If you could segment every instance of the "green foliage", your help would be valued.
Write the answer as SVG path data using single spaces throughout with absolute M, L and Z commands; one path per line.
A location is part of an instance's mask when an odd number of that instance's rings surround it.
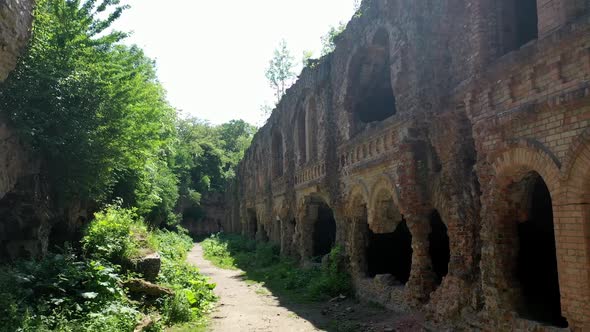
M 125 209 L 116 204 L 107 206 L 104 210 L 95 214 L 94 219 L 90 224 L 82 241 L 83 247 L 86 254 L 93 258 L 114 261 L 119 261 L 123 258 L 133 258 L 146 253 L 154 251 L 155 247 L 152 235 L 133 209 Z
M 52 198 L 65 207 L 72 199 L 101 203 L 120 197 L 125 207 L 136 207 L 138 214 L 154 225 L 176 226 L 181 218 L 174 211 L 181 196 L 190 198 L 196 207 L 201 194 L 210 191 L 222 191 L 228 179 L 235 177 L 235 168 L 249 144 L 256 129 L 243 121 L 234 121 L 215 127 L 193 119 L 181 120 L 166 100 L 165 91 L 157 79 L 155 65 L 138 46 L 125 46 L 120 44 L 127 34 L 116 31 L 108 32 L 111 25 L 127 7 L 119 5 L 119 1 L 42 0 L 37 2 L 35 14 L 36 18 L 29 49 L 0 90 L 0 107 L 13 123 L 20 137 L 30 145 L 40 156 L 53 193 Z
M 187 294 L 184 292 L 179 292 L 173 297 L 168 301 L 166 302 L 164 312 L 167 317 L 167 321 L 170 323 L 183 323 L 191 321 L 193 318 L 193 313 L 191 309 L 191 303 L 189 302 Z
M 349 294 L 352 286 L 350 276 L 343 272 L 344 268 L 343 260 L 342 247 L 336 246 L 331 251 L 328 257 L 327 264 L 322 266 L 319 278 L 314 278 L 308 286 L 309 296 L 312 298 L 318 299 L 336 296 L 340 294 Z
M 157 313 L 163 318 L 161 322 L 152 327 L 150 331 L 161 331 L 164 326 L 184 322 L 202 322 L 211 305 L 216 299 L 212 291 L 215 286 L 199 273 L 197 269 L 186 262 L 187 253 L 193 246 L 192 240 L 182 228 L 177 231 L 161 230 L 151 232 L 132 209 L 124 209 L 117 205 L 110 205 L 96 215 L 89 227 L 83 241 L 84 257 L 69 249 L 63 254 L 51 254 L 39 261 L 23 261 L 7 266 L 0 267 L 0 331 L 102 331 L 109 332 L 132 331 L 143 315 Z M 160 283 L 174 290 L 175 295 L 144 302 L 131 300 L 122 286 L 122 281 L 129 277 L 118 264 L 124 256 L 158 249 L 162 258 L 162 267 L 159 279 Z
M 22 261 L 12 266 L 7 266 L 0 269 L 0 309 L 0 331 L 95 331 L 99 329 L 107 331 L 131 331 L 140 314 L 127 299 L 124 291 L 120 285 L 120 278 L 115 267 L 95 260 L 82 260 L 70 250 L 63 254 L 52 254 L 40 261 Z
M 155 240 L 158 246 L 162 261 L 161 271 L 159 277 L 159 282 L 175 290 L 175 296 L 169 298 L 164 302 L 163 311 L 163 315 L 167 324 L 173 324 L 187 322 L 202 319 L 204 315 L 208 312 L 216 298 L 212 291 L 216 285 L 209 282 L 204 276 L 199 273 L 197 268 L 186 262 L 187 252 L 193 247 L 193 240 L 187 235 L 186 230 L 180 229 L 178 233 L 165 230 L 158 231 L 154 234 Z
M 29 49 L 0 91 L 0 107 L 13 122 L 20 136 L 42 157 L 55 199 L 64 206 L 73 198 L 100 202 L 112 198 L 115 185 L 121 181 L 126 182 L 131 197 L 127 203 L 137 205 L 141 214 L 148 215 L 157 205 L 174 205 L 175 180 L 170 172 L 165 172 L 174 136 L 175 111 L 166 103 L 164 90 L 157 80 L 154 62 L 145 56 L 142 50 L 135 46 L 127 47 L 117 43 L 127 36 L 117 31 L 106 33 L 112 22 L 118 18 L 126 7 L 118 5 L 119 1 L 94 1 L 43 0 L 36 3 L 35 22 Z
M 311 61 L 313 57 L 313 51 L 308 50 L 304 50 L 303 52 L 302 59 L 302 64 L 304 68 L 309 66 L 311 65 Z
M 341 22 L 337 27 L 331 26 L 329 31 L 325 35 L 321 37 L 322 47 L 321 55 L 324 56 L 331 53 L 335 50 L 335 42 L 338 36 L 343 32 L 347 25 Z
M 227 269 L 237 269 L 234 257 L 229 249 L 229 242 L 221 241 L 217 235 L 215 235 L 203 241 L 201 244 L 204 250 L 204 257 L 211 262 L 216 266 Z
M 185 217 L 191 217 L 197 220 L 204 215 L 199 206 L 201 195 L 210 192 L 223 192 L 228 182 L 235 177 L 237 165 L 242 158 L 256 131 L 255 127 L 242 120 L 234 120 L 218 126 L 213 126 L 206 122 L 193 118 L 182 120 L 177 120 L 177 127 L 178 139 L 175 150 L 174 172 L 179 177 L 180 195 L 183 200 L 191 203 L 184 212 Z
M 283 38 L 275 50 L 273 57 L 270 61 L 269 66 L 266 70 L 265 75 L 271 87 L 275 91 L 276 103 L 278 104 L 296 75 L 293 71 L 294 63 L 293 64 L 294 59 L 289 50 L 286 42 Z
M 330 253 L 325 266 L 305 269 L 300 268 L 296 262 L 289 258 L 280 256 L 278 247 L 269 243 L 258 243 L 238 235 L 216 234 L 201 242 L 204 252 L 204 256 L 215 265 L 223 268 L 234 269 L 240 268 L 246 271 L 248 278 L 264 283 L 274 290 L 305 301 L 320 301 L 343 294 L 348 295 L 352 294 L 352 284 L 350 276 L 344 270 L 344 259 L 341 247 L 334 247 Z

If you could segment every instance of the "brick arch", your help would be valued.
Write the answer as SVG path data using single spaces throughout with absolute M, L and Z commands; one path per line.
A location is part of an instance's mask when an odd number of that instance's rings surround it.
M 390 177 L 386 175 L 383 175 L 377 179 L 370 191 L 368 206 L 368 222 L 371 229 L 375 232 L 381 233 L 382 232 L 393 232 L 401 220 L 401 215 L 403 215 L 403 211 L 399 203 L 400 201 L 398 193 Z M 383 222 L 384 217 L 382 209 L 390 207 L 394 209 L 394 214 L 399 214 L 397 220 L 391 220 Z M 381 206 L 383 203 L 382 198 L 384 194 L 392 199 L 392 206 Z
M 329 194 L 319 191 L 317 192 L 310 193 L 299 199 L 296 214 L 296 222 L 294 240 L 299 245 L 299 256 L 304 259 L 310 258 L 312 255 L 314 242 L 313 241 L 313 233 L 316 220 L 311 219 L 309 207 L 320 202 L 325 203 L 334 212 L 334 205 L 330 198 Z M 336 232 L 338 237 L 338 220 L 336 220 Z M 334 213 L 334 217 L 336 218 L 336 214 Z
M 368 205 L 370 200 L 370 196 L 368 187 L 364 181 L 358 180 L 352 187 L 349 192 L 347 196 L 347 201 L 345 210 L 347 215 L 352 215 L 355 207 L 359 201 L 363 202 Z
M 559 235 L 559 231 L 562 227 L 559 215 L 559 206 L 561 198 L 560 165 L 555 159 L 541 144 L 527 140 L 510 141 L 507 148 L 495 154 L 491 167 L 493 171 L 493 177 L 484 187 L 482 199 L 483 204 L 481 213 L 482 219 L 481 239 L 483 246 L 481 252 L 482 287 L 485 298 L 485 308 L 491 312 L 516 312 L 518 305 L 522 299 L 521 286 L 514 274 L 517 265 L 518 249 L 517 223 L 529 219 L 525 208 L 528 204 L 527 199 L 530 188 L 526 182 L 530 173 L 537 173 L 545 183 L 549 191 L 553 209 L 553 226 L 555 230 L 555 234 L 558 262 L 559 283 L 563 300 L 564 294 L 564 283 L 562 275 L 566 268 L 560 257 L 566 256 L 560 248 L 560 244 L 563 240 Z M 567 317 L 565 308 L 562 304 L 562 314 Z
M 496 186 L 504 187 L 514 180 L 519 180 L 529 172 L 534 171 L 538 173 L 543 179 L 547 185 L 552 195 L 552 199 L 559 188 L 560 170 L 560 166 L 556 158 L 550 152 L 534 142 L 521 140 L 513 143 L 507 149 L 496 154 L 492 163 L 492 167 L 496 176 L 495 181 Z
M 578 176 L 582 174 L 584 178 L 590 178 L 590 167 L 586 167 L 590 164 L 590 128 L 588 128 L 582 132 L 570 146 L 563 163 L 561 175 L 561 180 L 568 181 L 573 175 Z
M 372 205 L 375 198 L 377 194 L 379 194 L 382 190 L 386 191 L 391 195 L 394 202 L 398 208 L 403 209 L 400 205 L 400 196 L 397 189 L 391 176 L 384 174 L 376 179 L 371 187 L 370 186 L 368 204 Z

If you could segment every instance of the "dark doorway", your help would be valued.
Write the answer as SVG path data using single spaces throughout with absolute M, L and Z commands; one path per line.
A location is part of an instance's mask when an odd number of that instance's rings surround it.
M 391 74 L 389 54 L 389 36 L 387 32 L 382 29 L 375 34 L 372 44 L 367 47 L 360 50 L 353 58 L 351 62 L 349 93 L 349 97 L 353 106 L 352 110 L 356 119 L 362 123 L 367 123 L 385 120 L 396 113 L 396 102 L 393 91 L 391 79 Z
M 410 275 L 412 258 L 411 235 L 405 221 L 402 221 L 393 233 L 380 234 L 376 234 L 369 230 L 368 235 L 367 260 L 367 276 L 374 277 L 378 274 L 392 274 L 400 283 L 405 284 L 408 280 Z
M 313 255 L 314 257 L 327 255 L 330 252 L 335 243 L 336 233 L 336 222 L 331 208 L 326 203 L 317 203 L 317 218 L 314 224 L 313 241 Z
M 374 67 L 367 70 L 375 71 L 375 73 L 368 84 L 363 87 L 364 97 L 355 105 L 355 113 L 361 122 L 366 123 L 382 121 L 395 114 L 396 109 L 394 97 L 389 74 L 389 71 L 378 67 Z
M 522 290 L 523 302 L 519 314 L 525 318 L 550 324 L 560 327 L 567 327 L 567 322 L 561 314 L 560 295 L 558 276 L 551 196 L 545 182 L 537 173 L 530 181 L 529 204 L 529 219 L 518 225 L 519 248 L 516 274 Z
M 432 267 L 436 278 L 435 280 L 439 286 L 443 278 L 448 274 L 448 266 L 450 259 L 450 248 L 449 239 L 446 226 L 443 222 L 437 210 L 434 210 L 431 215 L 430 218 L 431 233 L 429 235 L 429 251 L 432 262 Z
M 501 36 L 504 54 L 517 49 L 534 39 L 538 38 L 538 25 L 537 0 L 502 0 L 501 27 Z
M 515 0 L 517 24 L 517 47 L 519 47 L 538 37 L 538 25 L 537 4 L 537 0 Z
M 258 223 L 256 215 L 256 213 L 253 209 L 249 209 L 247 210 L 248 220 L 248 233 L 253 237 L 255 237 L 258 230 Z

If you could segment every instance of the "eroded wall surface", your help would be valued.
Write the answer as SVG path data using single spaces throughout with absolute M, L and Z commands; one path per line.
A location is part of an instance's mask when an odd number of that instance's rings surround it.
M 30 36 L 30 32 L 32 21 L 32 9 L 34 5 L 34 0 L 0 0 L 0 82 L 5 80 L 11 70 L 15 67 L 17 59 L 20 55 L 23 49 L 27 44 Z
M 308 260 L 322 252 L 325 241 L 345 247 L 358 295 L 397 308 L 421 308 L 433 319 L 485 330 L 551 330 L 568 325 L 571 330 L 590 330 L 589 252 L 590 248 L 590 5 L 589 1 L 552 0 L 444 0 L 440 1 L 376 0 L 366 1 L 338 39 L 335 52 L 305 69 L 257 135 L 240 166 L 237 180 L 228 190 L 225 229 L 279 244 L 283 253 Z M 553 274 L 555 287 L 536 303 L 552 302 L 552 308 L 535 308 L 534 285 L 535 258 L 526 251 L 536 251 L 556 263 L 543 274 Z M 537 236 L 549 244 L 535 247 Z

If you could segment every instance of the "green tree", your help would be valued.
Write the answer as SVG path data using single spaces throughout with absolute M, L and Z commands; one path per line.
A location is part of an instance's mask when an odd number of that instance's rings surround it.
M 29 49 L 0 91 L 0 107 L 13 122 L 19 134 L 40 156 L 43 162 L 43 169 L 58 202 L 65 204 L 74 198 L 91 201 L 103 201 L 110 198 L 118 182 L 125 180 L 136 187 L 128 189 L 136 203 L 149 197 L 151 201 L 142 201 L 140 205 L 153 207 L 161 203 L 161 199 L 141 192 L 159 181 L 148 174 L 161 174 L 154 169 L 163 168 L 169 158 L 171 144 L 175 136 L 174 125 L 175 112 L 166 102 L 164 89 L 157 80 L 154 62 L 145 56 L 142 50 L 135 46 L 129 47 L 118 44 L 127 35 L 118 31 L 106 32 L 107 28 L 118 18 L 126 7 L 115 0 L 96 1 L 42 0 L 37 2 L 36 18 Z M 166 179 L 164 187 L 160 190 L 171 190 L 170 179 Z M 136 179 L 126 179 L 134 175 Z M 144 181 L 153 181 L 148 185 Z
M 321 37 L 322 48 L 321 55 L 324 56 L 331 53 L 335 50 L 335 41 L 338 36 L 345 30 L 346 24 L 340 22 L 337 27 L 331 26 L 329 31 L 325 35 Z
M 303 52 L 302 59 L 302 64 L 304 68 L 310 65 L 310 61 L 313 57 L 313 51 L 308 50 L 304 50 Z
M 294 59 L 289 50 L 286 42 L 283 38 L 275 50 L 273 57 L 270 61 L 269 66 L 266 70 L 265 75 L 274 91 L 277 104 L 279 103 L 286 90 L 292 82 L 292 81 L 296 76 L 293 71 L 294 63 Z
M 175 171 L 180 182 L 180 193 L 182 200 L 183 213 L 197 219 L 203 214 L 199 206 L 202 195 L 211 192 L 223 192 L 228 182 L 235 177 L 236 167 L 250 144 L 257 128 L 241 120 L 233 120 L 218 126 L 213 126 L 206 122 L 195 118 L 179 119 L 177 123 L 178 138 L 175 159 Z

